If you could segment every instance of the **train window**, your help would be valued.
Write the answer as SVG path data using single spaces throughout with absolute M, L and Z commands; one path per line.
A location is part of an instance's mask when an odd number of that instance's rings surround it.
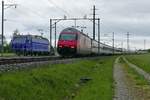
M 75 34 L 61 34 L 60 36 L 60 40 L 76 40 L 77 39 L 77 35 Z

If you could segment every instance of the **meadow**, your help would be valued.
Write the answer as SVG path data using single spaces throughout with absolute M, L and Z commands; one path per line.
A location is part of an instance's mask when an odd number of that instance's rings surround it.
M 150 73 L 150 54 L 142 54 L 138 55 L 131 55 L 125 56 L 130 62 L 136 65 L 141 68 L 145 71 L 149 73 Z
M 111 100 L 113 97 L 113 63 L 115 59 L 115 57 L 101 57 L 101 58 L 94 60 L 85 60 L 79 61 L 75 63 L 69 64 L 62 64 L 50 65 L 42 66 L 39 68 L 25 70 L 21 71 L 17 71 L 4 73 L 0 73 L 0 100 Z

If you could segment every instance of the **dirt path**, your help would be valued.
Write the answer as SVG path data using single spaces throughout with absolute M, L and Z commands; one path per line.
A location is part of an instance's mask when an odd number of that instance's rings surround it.
M 139 84 L 139 82 L 143 82 L 144 79 L 140 79 L 140 75 L 144 76 L 147 81 L 149 78 L 149 74 L 145 72 L 136 66 L 127 61 L 126 59 L 122 57 L 118 57 L 115 62 L 114 65 L 114 76 L 115 86 L 115 90 L 114 99 L 112 100 L 150 100 L 150 88 L 149 84 L 145 82 L 146 83 Z
M 119 62 L 120 57 L 118 57 L 115 62 L 114 67 L 114 74 L 115 88 L 115 95 L 113 100 L 133 100 L 133 99 L 129 91 L 129 90 L 126 79 L 125 72 L 122 66 Z

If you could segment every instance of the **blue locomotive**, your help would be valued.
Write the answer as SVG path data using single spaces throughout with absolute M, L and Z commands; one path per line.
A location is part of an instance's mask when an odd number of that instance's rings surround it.
M 13 51 L 14 52 L 18 55 L 46 55 L 50 54 L 49 47 L 50 47 L 49 40 L 45 38 L 41 37 L 43 36 L 26 35 L 17 35 L 13 37 L 11 41 L 11 48 Z M 53 50 L 52 48 L 51 46 L 51 50 Z

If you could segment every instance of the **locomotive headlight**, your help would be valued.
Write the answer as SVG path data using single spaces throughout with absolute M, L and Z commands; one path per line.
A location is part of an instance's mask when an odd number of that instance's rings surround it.
M 70 47 L 73 49 L 76 47 L 72 46 Z
M 62 45 L 59 45 L 60 48 L 62 48 Z

